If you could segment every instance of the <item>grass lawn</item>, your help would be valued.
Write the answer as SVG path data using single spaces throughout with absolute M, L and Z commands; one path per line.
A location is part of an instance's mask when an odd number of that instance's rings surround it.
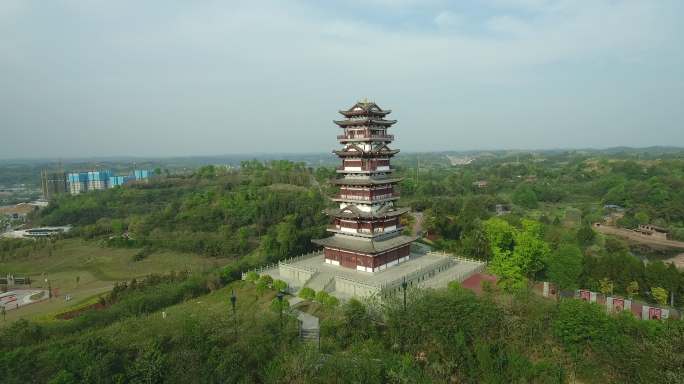
M 200 297 L 194 298 L 147 315 L 126 318 L 100 329 L 92 331 L 97 335 L 113 341 L 123 347 L 141 347 L 155 339 L 166 337 L 176 337 L 190 331 L 187 327 L 202 325 L 206 327 L 220 327 L 231 328 L 235 325 L 230 299 L 231 292 L 234 288 L 237 298 L 236 306 L 239 332 L 245 332 L 253 327 L 257 316 L 274 315 L 269 307 L 276 294 L 274 290 L 267 290 L 260 295 L 257 294 L 254 284 L 242 281 L 238 281 L 228 286 Z M 166 319 L 161 313 L 166 312 Z M 71 321 L 69 320 L 52 320 L 56 321 Z
M 52 288 L 57 288 L 60 296 L 47 301 L 34 304 L 6 312 L 8 321 L 24 318 L 33 318 L 51 315 L 76 308 L 110 290 L 116 282 L 127 281 L 154 273 L 163 273 L 182 270 L 201 271 L 229 264 L 230 259 L 210 258 L 197 255 L 165 251 L 156 252 L 141 261 L 133 261 L 133 256 L 139 249 L 123 249 L 102 247 L 93 242 L 75 239 L 57 241 L 55 250 L 49 253 L 38 251 L 20 259 L 9 260 L 2 263 L 0 273 L 12 273 L 18 275 L 30 275 L 33 280 L 32 287 L 46 288 L 45 278 L 49 279 Z M 68 294 L 73 299 L 68 302 L 63 297 Z

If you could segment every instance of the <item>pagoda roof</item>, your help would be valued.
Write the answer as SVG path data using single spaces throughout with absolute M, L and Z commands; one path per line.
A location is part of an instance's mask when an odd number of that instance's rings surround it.
M 380 155 L 386 155 L 390 156 L 400 152 L 399 148 L 392 150 L 384 143 L 377 145 L 369 151 L 365 151 L 360 147 L 353 143 L 347 145 L 341 150 L 333 150 L 332 152 L 340 156 L 351 156 L 368 157 L 372 157 Z
M 311 240 L 316 244 L 326 247 L 336 248 L 372 254 L 383 252 L 408 244 L 416 240 L 418 237 L 401 235 L 388 238 L 372 239 L 363 239 L 355 238 L 352 236 L 338 234 L 328 238 Z
M 358 185 L 362 186 L 371 185 L 379 185 L 393 183 L 397 183 L 403 180 L 403 178 L 392 178 L 388 177 L 378 178 L 371 177 L 367 178 L 341 178 L 332 180 L 331 183 L 335 185 Z
M 375 212 L 366 212 L 359 209 L 359 208 L 352 204 L 353 205 L 348 205 L 341 209 L 339 208 L 326 209 L 326 214 L 339 218 L 360 219 L 376 219 L 400 216 L 408 212 L 410 208 L 397 208 L 387 205 Z
M 384 116 L 392 112 L 389 110 L 384 110 L 378 106 L 375 102 L 370 101 L 366 99 L 362 99 L 350 108 L 347 110 L 340 110 L 339 113 L 345 116 L 354 116 L 370 114 L 374 114 Z
M 369 118 L 364 119 L 353 119 L 337 120 L 333 120 L 333 122 L 341 127 L 356 126 L 378 125 L 389 126 L 394 124 L 398 121 L 396 120 L 375 119 Z

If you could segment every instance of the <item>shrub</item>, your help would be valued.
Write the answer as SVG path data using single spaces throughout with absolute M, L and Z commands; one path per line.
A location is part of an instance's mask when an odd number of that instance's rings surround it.
M 324 291 L 319 291 L 315 296 L 315 300 L 320 303 L 326 306 L 330 306 L 333 307 L 339 305 L 339 300 L 335 297 L 331 296 L 331 295 Z
M 259 281 L 264 283 L 265 285 L 270 286 L 271 286 L 273 282 L 273 278 L 271 276 L 267 275 L 262 275 L 259 277 Z
M 278 279 L 278 280 L 273 281 L 272 287 L 277 291 L 282 291 L 284 292 L 287 288 L 288 286 L 286 282 Z
M 315 300 L 320 303 L 324 303 L 330 295 L 327 292 L 323 291 L 318 291 L 315 296 Z
M 459 292 L 463 290 L 463 289 L 459 281 L 455 280 L 448 283 L 447 287 L 449 291 Z
M 298 295 L 301 298 L 307 300 L 314 300 L 316 296 L 316 292 L 311 288 L 307 287 L 303 287 L 300 291 Z
M 568 348 L 583 348 L 591 343 L 599 343 L 605 340 L 611 340 L 612 332 L 610 320 L 604 309 L 599 305 L 578 300 L 572 299 L 564 299 L 559 304 L 559 312 L 553 324 L 554 335 Z
M 153 249 L 151 247 L 147 246 L 141 249 L 133 255 L 132 259 L 134 262 L 141 261 L 148 257 L 149 255 L 153 253 Z
M 250 282 L 255 283 L 259 279 L 259 275 L 255 272 L 253 271 L 251 271 L 246 274 L 245 280 Z
M 334 307 L 338 306 L 340 302 L 339 299 L 333 296 L 329 295 L 325 303 L 322 303 L 325 305 L 330 307 Z

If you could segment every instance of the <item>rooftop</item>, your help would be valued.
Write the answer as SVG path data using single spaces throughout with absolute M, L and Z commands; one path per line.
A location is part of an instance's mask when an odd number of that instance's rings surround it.
M 311 240 L 315 243 L 322 246 L 356 251 L 371 254 L 378 253 L 393 249 L 414 241 L 418 238 L 414 236 L 406 236 L 402 235 L 379 240 L 373 239 L 359 239 L 352 236 L 347 236 L 337 234 L 328 238 Z
M 378 106 L 375 102 L 371 101 L 366 98 L 363 98 L 354 105 L 347 110 L 340 110 L 339 113 L 346 116 L 354 116 L 368 114 L 374 114 L 382 116 L 389 114 L 392 110 L 384 110 Z
M 390 126 L 396 123 L 396 120 L 391 120 L 377 119 L 367 118 L 365 119 L 353 119 L 337 120 L 333 120 L 334 123 L 342 127 L 353 126 L 378 125 Z

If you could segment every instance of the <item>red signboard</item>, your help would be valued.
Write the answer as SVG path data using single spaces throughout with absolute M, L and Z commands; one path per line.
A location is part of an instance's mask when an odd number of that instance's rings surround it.
M 580 299 L 586 301 L 590 301 L 591 299 L 591 292 L 587 290 L 581 290 L 579 291 Z
M 657 308 L 651 307 L 649 309 L 649 319 L 656 320 L 660 320 L 662 315 L 662 311 L 661 308 Z
M 624 299 L 620 298 L 613 298 L 613 308 L 615 312 L 623 311 L 625 303 L 624 304 Z

